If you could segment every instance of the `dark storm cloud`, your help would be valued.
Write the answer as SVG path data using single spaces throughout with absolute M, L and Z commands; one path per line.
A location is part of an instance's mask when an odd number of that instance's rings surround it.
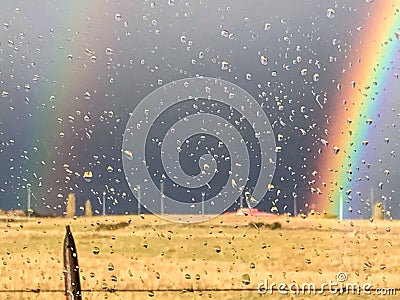
M 276 205 L 280 212 L 291 211 L 293 193 L 297 193 L 302 206 L 310 200 L 309 185 L 318 152 L 318 139 L 325 136 L 326 120 L 338 100 L 332 98 L 344 66 L 348 63 L 353 37 L 358 27 L 362 26 L 369 10 L 365 1 L 295 1 L 284 0 L 280 1 L 168 1 L 99 2 L 95 1 L 61 3 L 45 1 L 9 1 L 2 3 L 0 22 L 5 24 L 0 30 L 0 90 L 8 91 L 10 95 L 0 100 L 0 129 L 2 169 L 0 173 L 0 205 L 5 208 L 24 207 L 26 191 L 24 178 L 33 183 L 32 189 L 39 200 L 35 209 L 45 213 L 62 213 L 63 203 L 56 195 L 75 192 L 82 206 L 85 199 L 100 199 L 102 192 L 107 189 L 112 211 L 118 213 L 135 211 L 135 200 L 126 183 L 122 171 L 121 154 L 122 134 L 130 113 L 146 95 L 160 86 L 174 80 L 199 75 L 220 78 L 235 83 L 249 92 L 263 107 L 273 126 L 275 136 L 281 134 L 283 138 L 276 143 L 283 149 L 278 154 L 276 173 L 273 182 L 276 187 L 274 191 L 269 193 L 260 207 L 267 210 Z M 89 168 L 95 175 L 90 184 L 64 172 L 63 164 L 81 174 Z M 382 127 L 389 136 L 398 131 L 393 126 Z M 333 18 L 326 17 L 328 8 L 334 8 L 335 14 Z M 107 166 L 113 166 L 113 172 L 106 172 Z M 95 202 L 93 206 L 100 210 L 99 202 Z M 44 178 L 38 181 L 34 174 Z M 84 99 L 87 91 L 90 99 Z

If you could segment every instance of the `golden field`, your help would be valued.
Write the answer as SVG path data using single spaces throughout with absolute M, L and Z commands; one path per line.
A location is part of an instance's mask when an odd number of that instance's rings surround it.
M 66 224 L 70 225 L 76 243 L 81 271 L 82 299 L 239 299 L 400 299 L 400 290 L 394 295 L 378 296 L 373 289 L 371 295 L 332 295 L 327 291 L 322 295 L 281 295 L 276 291 L 262 295 L 257 292 L 257 285 L 267 279 L 271 283 L 314 283 L 317 287 L 332 280 L 337 282 L 336 276 L 338 272 L 345 272 L 348 276 L 347 282 L 362 284 L 369 283 L 374 288 L 390 288 L 399 287 L 400 271 L 400 221 L 371 222 L 367 220 L 342 221 L 315 217 L 301 218 L 254 216 L 220 216 L 207 222 L 195 224 L 184 224 L 172 223 L 151 215 L 133 216 L 127 215 L 71 219 L 61 218 L 25 218 L 13 216 L 0 218 L 0 299 L 66 299 L 62 291 L 64 287 L 62 250 Z M 272 229 L 262 224 L 280 223 L 282 228 Z M 245 284 L 242 279 L 248 276 L 251 280 Z

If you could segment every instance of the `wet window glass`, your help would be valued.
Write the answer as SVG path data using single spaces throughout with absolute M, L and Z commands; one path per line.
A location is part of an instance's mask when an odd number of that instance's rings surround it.
M 0 14 L 0 299 L 7 299 L 225 299 L 293 299 L 395 299 L 398 293 L 399 201 L 397 196 L 400 164 L 398 160 L 399 134 L 400 3 L 394 0 L 280 1 L 175 0 L 145 1 L 18 1 L 2 1 Z

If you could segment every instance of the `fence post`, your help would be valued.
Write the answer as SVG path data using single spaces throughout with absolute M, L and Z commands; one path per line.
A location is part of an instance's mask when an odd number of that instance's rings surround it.
M 63 250 L 64 269 L 65 281 L 65 290 L 66 300 L 81 300 L 81 288 L 80 283 L 79 270 L 77 250 L 75 244 L 74 239 L 70 230 L 70 226 L 68 224 L 66 227 L 66 234 L 64 239 Z

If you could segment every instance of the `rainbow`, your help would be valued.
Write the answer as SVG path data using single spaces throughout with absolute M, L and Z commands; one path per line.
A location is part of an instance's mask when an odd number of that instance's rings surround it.
M 351 53 L 348 58 L 349 64 L 343 67 L 344 71 L 336 92 L 332 98 L 335 103 L 330 110 L 329 131 L 327 138 L 328 146 L 322 146 L 322 152 L 317 162 L 319 179 L 315 205 L 318 211 L 322 211 L 339 216 L 341 199 L 343 199 L 343 218 L 356 217 L 355 213 L 362 205 L 362 197 L 366 198 L 370 195 L 360 194 L 360 190 L 370 189 L 372 183 L 361 177 L 359 171 L 368 156 L 369 147 L 374 147 L 375 139 L 384 139 L 384 136 L 372 136 L 371 130 L 379 121 L 377 114 L 378 108 L 385 105 L 385 99 L 390 96 L 390 89 L 396 79 L 394 68 L 400 64 L 399 44 L 397 33 L 400 29 L 400 3 L 394 1 L 377 1 L 370 3 L 368 9 L 370 13 L 360 33 L 355 32 Z M 363 189 L 359 188 L 364 185 Z
M 28 161 L 29 169 L 34 171 L 34 176 L 30 175 L 23 188 L 30 186 L 35 199 L 33 208 L 42 214 L 59 214 L 65 211 L 65 201 L 69 192 L 76 193 L 78 188 L 71 183 L 67 183 L 66 178 L 74 179 L 77 175 L 82 176 L 84 170 L 91 170 L 88 166 L 78 165 L 73 156 L 86 151 L 81 144 L 85 144 L 79 123 L 86 113 L 90 111 L 91 101 L 85 99 L 87 91 L 95 98 L 94 91 L 98 88 L 96 66 L 92 57 L 95 53 L 100 58 L 105 56 L 106 43 L 97 42 L 89 44 L 80 39 L 81 33 L 79 31 L 85 23 L 90 23 L 86 16 L 85 10 L 98 4 L 95 0 L 90 0 L 78 9 L 75 5 L 64 3 L 54 15 L 52 10 L 46 11 L 47 24 L 56 24 L 47 31 L 40 32 L 43 42 L 41 51 L 46 54 L 46 62 L 45 66 L 36 77 L 36 81 L 32 84 L 31 97 L 37 101 L 41 109 L 35 116 L 35 122 L 31 129 L 32 145 L 34 149 Z M 100 32 L 94 31 L 86 33 L 85 37 L 95 41 Z M 102 18 L 100 9 L 92 13 L 93 18 Z M 57 26 L 63 18 L 67 18 L 62 26 Z M 24 192 L 21 196 L 23 204 L 26 196 Z M 75 132 L 71 131 L 72 126 L 76 128 Z M 77 115 L 77 110 L 81 111 L 81 115 Z M 80 138 L 83 143 L 77 143 Z M 74 15 L 73 21 L 69 18 Z M 82 203 L 85 199 L 80 199 Z

